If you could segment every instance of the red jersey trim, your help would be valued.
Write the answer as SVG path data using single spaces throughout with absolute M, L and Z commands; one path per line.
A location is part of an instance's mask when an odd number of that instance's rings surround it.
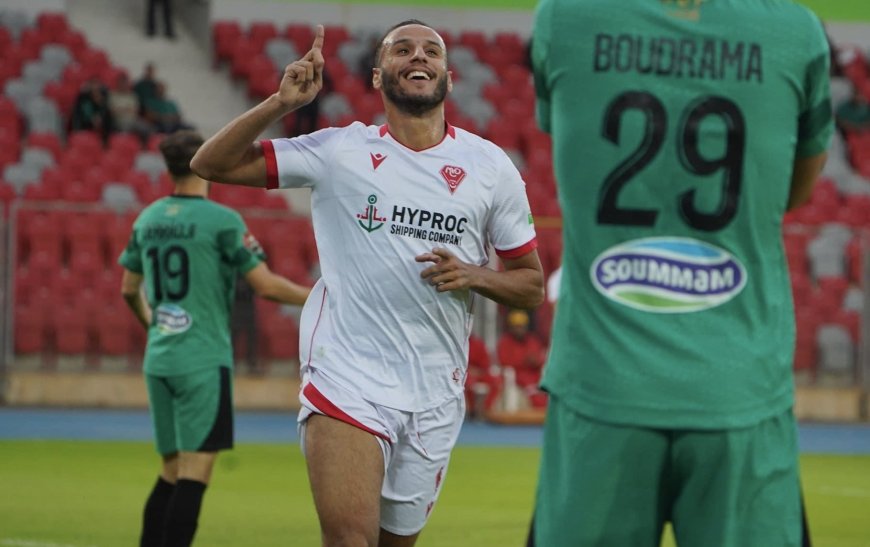
M 421 149 L 413 149 L 403 144 L 390 133 L 389 128 L 387 124 L 380 126 L 378 131 L 381 138 L 389 134 L 397 143 L 410 150 L 416 152 L 421 152 L 436 147 L 442 143 L 443 143 L 447 136 L 455 139 L 456 135 L 455 128 L 445 121 L 445 135 L 439 142 L 429 147 Z
M 267 177 L 266 186 L 267 189 L 277 189 L 279 186 L 277 160 L 273 143 L 269 140 L 262 140 L 260 143 L 266 164 L 266 173 Z
M 347 414 L 336 406 L 323 395 L 312 383 L 308 383 L 303 390 L 303 395 L 320 411 L 326 416 L 336 419 L 357 428 L 390 442 L 390 438 L 384 434 L 373 430 L 367 427 Z
M 538 244 L 536 238 L 534 238 L 522 246 L 513 249 L 503 250 L 496 249 L 496 254 L 501 258 L 517 258 L 526 255 L 538 247 Z

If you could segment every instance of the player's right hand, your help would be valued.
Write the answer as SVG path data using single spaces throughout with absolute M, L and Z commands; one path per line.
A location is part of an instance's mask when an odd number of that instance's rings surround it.
M 310 103 L 323 87 L 323 70 L 325 62 L 322 52 L 322 48 L 324 41 L 324 29 L 323 25 L 317 25 L 313 44 L 311 49 L 300 59 L 288 65 L 285 69 L 277 95 L 281 103 L 294 110 Z

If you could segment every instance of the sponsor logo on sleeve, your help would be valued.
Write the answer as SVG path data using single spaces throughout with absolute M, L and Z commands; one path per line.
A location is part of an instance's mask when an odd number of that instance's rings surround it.
M 593 284 L 600 293 L 611 300 L 632 308 L 653 313 L 689 313 L 713 308 L 728 301 L 741 292 L 747 281 L 746 269 L 738 259 L 723 249 L 701 241 L 689 238 L 660 237 L 633 240 L 607 249 L 596 258 L 591 267 L 590 274 Z

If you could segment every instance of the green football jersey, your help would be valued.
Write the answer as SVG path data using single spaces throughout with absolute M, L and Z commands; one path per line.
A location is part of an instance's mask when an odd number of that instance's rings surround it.
M 237 275 L 246 273 L 262 261 L 256 240 L 248 232 L 240 215 L 231 209 L 197 196 L 169 196 L 150 204 L 136 219 L 128 245 L 118 261 L 127 270 L 144 275 L 145 296 L 153 311 L 143 366 L 145 373 L 166 376 L 184 374 L 210 367 L 233 365 L 230 319 Z
M 817 155 L 826 149 L 833 129 L 829 93 L 829 50 L 822 24 L 812 12 L 788 0 L 543 0 L 536 10 L 532 49 L 539 125 L 553 136 L 554 167 L 563 215 L 563 276 L 543 385 L 579 412 L 605 421 L 655 427 L 722 428 L 750 425 L 781 412 L 793 405 L 792 362 L 795 330 L 789 280 L 781 233 L 795 158 Z

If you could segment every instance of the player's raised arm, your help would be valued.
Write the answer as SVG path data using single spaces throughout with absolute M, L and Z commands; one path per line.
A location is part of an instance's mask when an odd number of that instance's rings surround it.
M 267 178 L 265 159 L 259 146 L 255 141 L 267 127 L 284 116 L 310 103 L 322 89 L 324 61 L 322 50 L 324 39 L 323 25 L 317 25 L 313 46 L 303 57 L 287 66 L 277 91 L 262 102 L 230 122 L 204 143 L 191 161 L 190 168 L 199 176 L 209 181 L 240 185 L 265 187 Z

